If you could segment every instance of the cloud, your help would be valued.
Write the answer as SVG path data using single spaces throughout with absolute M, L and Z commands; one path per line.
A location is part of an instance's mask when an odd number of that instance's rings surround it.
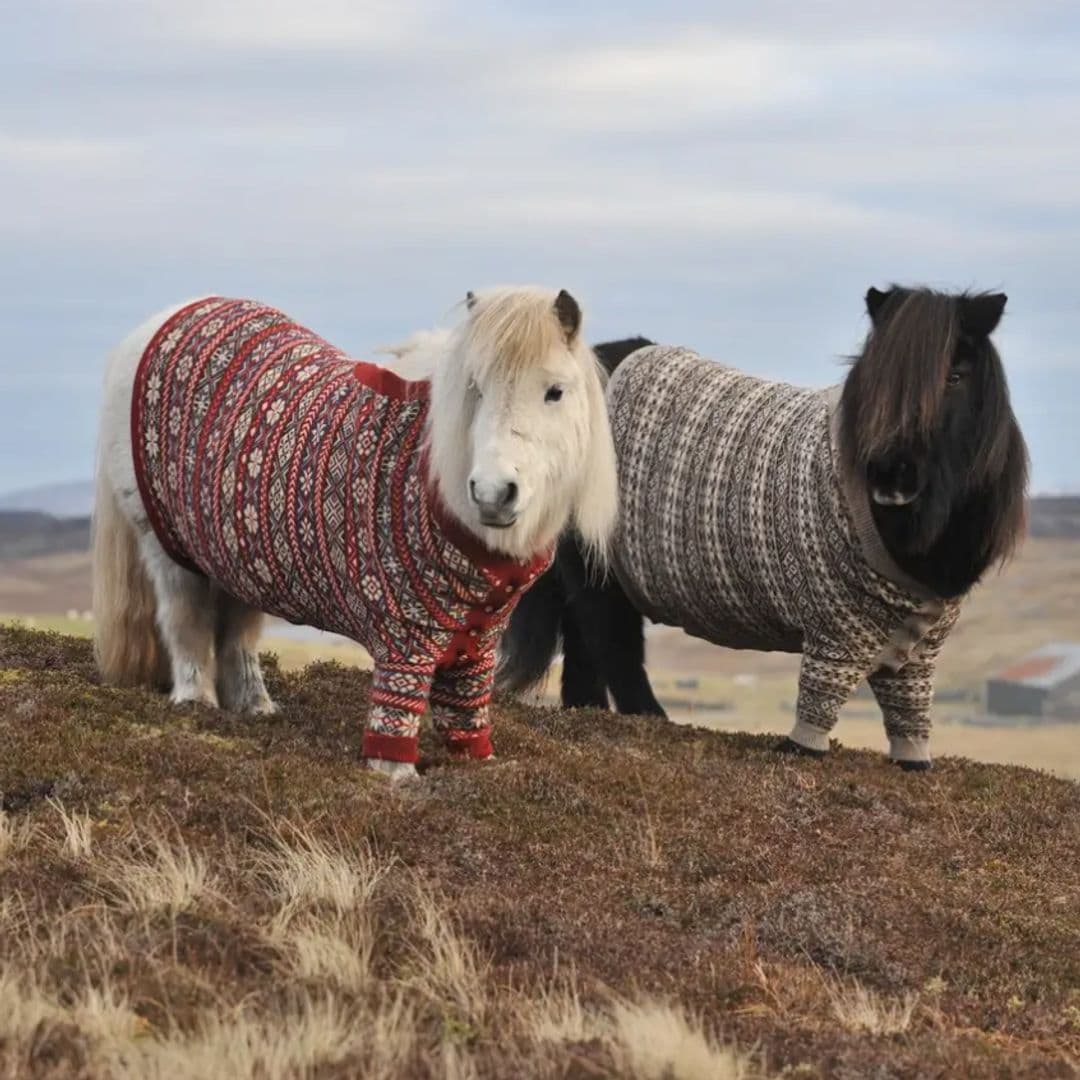
M 651 128 L 669 130 L 700 125 L 709 118 L 756 116 L 765 111 L 793 110 L 799 116 L 821 107 L 844 81 L 869 75 L 882 84 L 902 72 L 907 78 L 951 71 L 954 77 L 969 58 L 950 55 L 935 41 L 911 36 L 868 40 L 857 38 L 804 42 L 773 29 L 767 34 L 753 35 L 719 31 L 708 24 L 685 26 L 622 43 L 596 43 L 536 57 L 532 62 L 504 64 L 502 84 L 525 99 L 531 99 L 564 125 L 608 132 Z
M 9 168 L 25 168 L 56 172 L 73 169 L 88 170 L 114 166 L 130 154 L 132 147 L 128 141 L 115 139 L 86 138 L 73 135 L 52 137 L 29 134 L 11 135 L 0 132 L 0 163 Z
M 418 0 L 296 0 L 186 0 L 91 0 L 100 17 L 122 20 L 131 29 L 148 38 L 162 43 L 186 43 L 233 52 L 262 53 L 317 51 L 348 51 L 358 56 L 369 50 L 406 46 L 420 39 L 441 7 Z
M 739 109 L 758 108 L 798 100 L 816 92 L 816 88 L 786 62 L 788 47 L 765 40 L 727 38 L 707 34 L 679 36 L 662 42 L 585 48 L 541 57 L 507 80 L 512 92 L 537 99 L 561 123 L 608 130 L 643 124 L 681 124 L 696 116 Z

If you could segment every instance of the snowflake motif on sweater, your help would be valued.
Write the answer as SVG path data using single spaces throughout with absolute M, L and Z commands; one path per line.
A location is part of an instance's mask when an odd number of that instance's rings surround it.
M 141 358 L 132 403 L 132 438 L 139 489 L 152 527 L 168 555 L 258 610 L 347 636 L 365 646 L 376 662 L 371 707 L 364 745 L 366 756 L 415 761 L 419 719 L 429 701 L 436 725 L 455 749 L 480 757 L 490 753 L 488 716 L 497 641 L 521 592 L 550 563 L 550 554 L 522 564 L 490 552 L 448 515 L 428 474 L 423 438 L 429 410 L 429 383 L 409 382 L 378 366 L 357 362 L 278 311 L 256 302 L 213 297 L 186 306 L 163 323 Z

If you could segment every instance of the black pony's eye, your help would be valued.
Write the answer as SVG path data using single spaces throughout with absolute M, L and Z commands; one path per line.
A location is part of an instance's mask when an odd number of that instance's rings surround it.
M 550 386 L 546 392 L 545 397 L 545 402 L 557 402 L 563 397 L 563 389 L 558 386 Z
M 952 387 L 958 386 L 962 380 L 962 376 L 960 372 L 956 371 L 951 371 L 948 375 L 946 381 L 947 386 Z

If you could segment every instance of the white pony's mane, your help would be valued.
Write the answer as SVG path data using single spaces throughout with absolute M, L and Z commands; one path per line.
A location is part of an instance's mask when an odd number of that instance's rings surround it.
M 580 345 L 580 332 L 569 344 L 554 308 L 555 295 L 552 290 L 530 287 L 504 287 L 486 290 L 474 298 L 471 315 L 462 328 L 462 359 L 475 377 L 482 378 L 489 374 L 510 378 L 523 369 L 537 364 L 558 348 L 567 348 L 581 359 L 591 351 L 574 347 Z
M 449 329 L 419 330 L 398 344 L 379 347 L 376 353 L 395 357 L 389 366 L 398 374 L 407 379 L 416 380 L 430 378 L 439 362 L 449 349 L 452 333 Z
M 568 428 L 564 458 L 577 464 L 576 479 L 561 490 L 549 492 L 546 502 L 512 528 L 499 530 L 469 525 L 488 546 L 517 558 L 528 558 L 553 543 L 571 520 L 589 549 L 603 563 L 617 514 L 617 484 L 614 453 L 604 396 L 604 372 L 579 329 L 568 335 L 554 307 L 558 291 L 536 287 L 500 286 L 470 295 L 466 316 L 455 330 L 421 332 L 389 350 L 398 359 L 395 370 L 432 378 L 432 402 L 428 434 L 433 473 L 449 509 L 467 523 L 470 515 L 465 492 L 470 451 L 469 440 L 473 416 L 469 385 L 493 378 L 510 381 L 529 368 L 543 365 L 555 349 L 568 351 L 578 364 L 584 385 L 587 434 L 586 445 L 573 445 L 574 433 Z

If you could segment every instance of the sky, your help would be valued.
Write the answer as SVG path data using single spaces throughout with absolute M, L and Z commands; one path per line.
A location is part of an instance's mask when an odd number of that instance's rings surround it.
M 581 300 L 592 340 L 640 334 L 694 349 L 752 372 L 811 386 L 836 382 L 866 331 L 862 295 L 891 281 L 1007 291 L 1010 300 L 997 339 L 1032 456 L 1035 491 L 1080 491 L 1080 7 L 1074 0 L 781 3 L 470 3 L 344 0 L 37 0 L 0 9 L 0 491 L 90 476 L 103 366 L 109 349 L 155 310 L 207 292 L 254 297 L 275 305 L 357 356 L 449 318 L 466 290 L 509 281 L 567 288 Z

